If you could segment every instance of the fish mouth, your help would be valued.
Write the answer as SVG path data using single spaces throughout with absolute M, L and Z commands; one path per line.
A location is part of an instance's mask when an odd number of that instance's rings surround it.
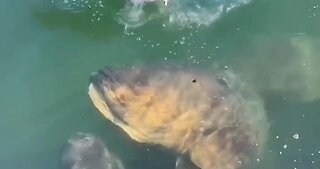
M 119 83 L 118 79 L 117 79 L 114 71 L 110 68 L 107 67 L 91 74 L 89 80 L 92 85 L 97 89 L 102 90 L 100 89 L 106 87 L 110 89 L 114 89 L 115 86 L 114 85 Z
M 104 109 L 108 110 L 108 112 L 112 114 L 113 118 L 111 120 L 118 123 L 120 122 L 125 123 L 122 119 L 122 116 L 125 112 L 119 100 L 115 94 L 114 92 L 117 86 L 118 88 L 120 84 L 116 76 L 116 73 L 110 68 L 107 67 L 91 74 L 90 76 L 89 83 L 89 95 L 94 92 L 96 96 L 98 96 L 99 100 L 104 103 L 105 107 Z M 110 96 L 112 95 L 113 97 Z

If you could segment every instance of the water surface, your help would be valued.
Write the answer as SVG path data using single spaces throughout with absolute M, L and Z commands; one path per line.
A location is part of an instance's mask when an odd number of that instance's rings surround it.
M 106 65 L 111 66 L 128 65 L 136 63 L 157 62 L 170 62 L 205 67 L 219 66 L 231 69 L 252 86 L 263 99 L 271 126 L 266 149 L 253 167 L 258 169 L 269 168 L 273 169 L 284 168 L 311 169 L 319 168 L 320 135 L 317 130 L 320 126 L 318 122 L 320 110 L 320 58 L 319 54 L 320 36 L 320 2 L 316 0 L 292 0 L 212 1 L 206 0 L 199 2 L 197 9 L 190 1 L 176 0 L 180 3 L 167 8 L 154 4 L 145 5 L 142 9 L 129 8 L 129 13 L 125 13 L 125 2 L 118 0 L 91 0 L 86 1 L 76 0 L 65 3 L 59 0 L 48 1 L 44 0 L 1 0 L 0 5 L 0 18 L 2 22 L 0 29 L 0 70 L 2 79 L 0 85 L 1 95 L 0 99 L 1 107 L 0 130 L 2 134 L 0 148 L 0 168 L 13 169 L 51 169 L 64 168 L 61 164 L 62 152 L 69 138 L 77 132 L 92 133 L 103 141 L 110 151 L 119 157 L 127 169 L 153 169 L 174 168 L 175 156 L 169 151 L 157 146 L 138 144 L 133 141 L 122 131 L 104 119 L 92 105 L 87 93 L 89 75 L 94 71 Z M 124 16 L 134 20 L 120 20 Z

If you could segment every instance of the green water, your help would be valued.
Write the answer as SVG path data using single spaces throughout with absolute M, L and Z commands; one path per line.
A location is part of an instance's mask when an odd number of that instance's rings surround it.
M 122 131 L 105 120 L 92 105 L 87 94 L 88 79 L 90 73 L 106 65 L 111 66 L 149 62 L 169 62 L 208 67 L 216 64 L 230 68 L 245 81 L 249 82 L 265 102 L 266 111 L 271 127 L 264 154 L 253 168 L 284 169 L 315 169 L 320 167 L 320 133 L 318 132 L 320 115 L 320 39 L 320 0 L 256 0 L 228 12 L 209 25 L 191 29 L 164 25 L 169 25 L 166 17 L 158 17 L 137 28 L 125 31 L 123 26 L 116 21 L 115 17 L 125 3 L 119 0 L 103 0 L 104 8 L 96 8 L 104 16 L 99 19 L 93 15 L 94 9 L 67 9 L 50 1 L 40 0 L 0 0 L 0 7 L 0 55 L 1 91 L 0 104 L 1 109 L 0 128 L 1 135 L 0 154 L 0 169 L 52 169 L 63 168 L 61 161 L 62 150 L 70 137 L 77 132 L 89 132 L 101 138 L 108 148 L 121 159 L 127 169 L 167 169 L 174 168 L 175 157 L 162 148 L 138 144 L 131 140 Z M 299 133 L 299 139 L 292 138 L 295 133 Z M 152 5 L 148 10 L 156 10 Z

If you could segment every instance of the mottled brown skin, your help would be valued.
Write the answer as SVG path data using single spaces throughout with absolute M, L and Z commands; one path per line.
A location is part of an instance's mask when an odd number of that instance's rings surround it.
M 179 69 L 167 69 L 138 67 L 127 69 L 105 69 L 92 76 L 89 88 L 89 94 L 94 104 L 101 113 L 108 119 L 123 129 L 133 139 L 139 142 L 155 144 L 159 144 L 175 150 L 180 153 L 184 153 L 189 154 L 191 161 L 202 169 L 235 169 L 250 159 L 257 150 L 260 141 L 258 128 L 254 126 L 256 121 L 247 120 L 247 109 L 242 105 L 244 102 L 238 94 L 234 94 L 224 81 L 222 81 L 218 74 L 207 74 L 200 71 Z

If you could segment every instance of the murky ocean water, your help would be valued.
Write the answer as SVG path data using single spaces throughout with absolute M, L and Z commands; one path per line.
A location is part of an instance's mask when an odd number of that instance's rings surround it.
M 232 70 L 243 80 L 251 84 L 251 88 L 263 99 L 270 127 L 265 149 L 258 159 L 254 159 L 253 169 L 316 169 L 320 167 L 320 122 L 320 67 L 320 0 L 171 0 L 166 7 L 160 2 L 139 5 L 120 0 L 1 0 L 0 5 L 0 18 L 2 22 L 0 29 L 0 68 L 1 78 L 0 89 L 1 93 L 0 102 L 1 111 L 0 126 L 1 135 L 0 154 L 0 169 L 46 169 L 69 168 L 63 164 L 63 155 L 68 144 L 78 146 L 75 136 L 78 132 L 91 133 L 85 143 L 91 143 L 90 139 L 101 139 L 98 143 L 104 158 L 120 159 L 125 169 L 174 169 L 176 157 L 173 153 L 159 146 L 134 143 L 122 130 L 107 121 L 93 106 L 87 94 L 90 73 L 102 67 L 128 65 L 139 63 L 170 63 L 191 65 L 204 68 L 217 66 Z M 78 158 L 80 151 L 71 151 L 71 159 Z M 101 163 L 100 168 L 108 168 L 106 163 Z

